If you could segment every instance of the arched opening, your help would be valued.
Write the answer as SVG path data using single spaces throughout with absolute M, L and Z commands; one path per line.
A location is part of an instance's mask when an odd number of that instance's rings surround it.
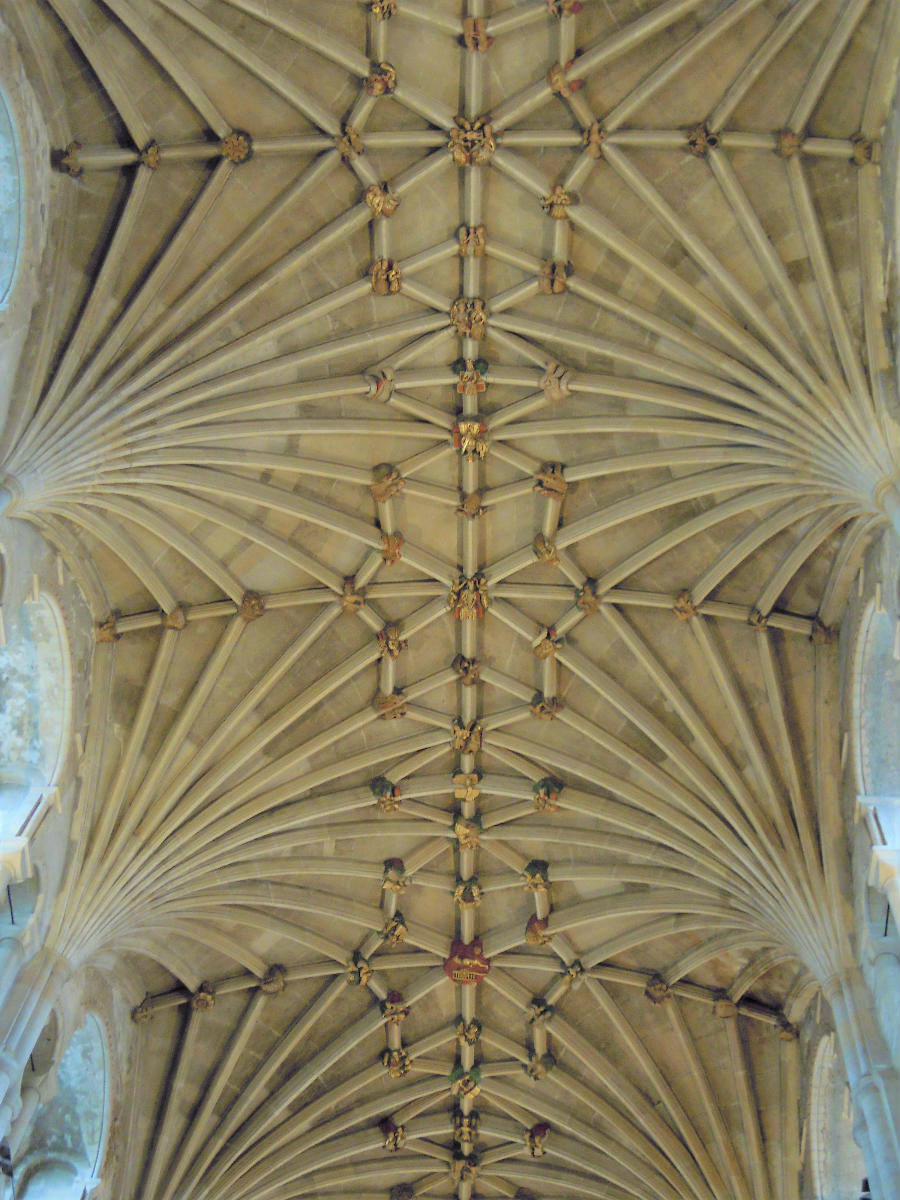
M 21 184 L 16 137 L 10 113 L 2 93 L 0 91 L 0 309 L 6 307 L 13 289 L 18 266 L 21 235 Z
M 811 1072 L 809 1114 L 813 1194 L 816 1200 L 856 1200 L 860 1196 L 866 1172 L 861 1152 L 853 1139 L 853 1115 L 848 1084 L 834 1042 L 834 1034 L 827 1034 L 819 1043 Z
M 89 1014 L 82 1025 L 73 1035 L 56 1069 L 54 1094 L 45 1100 L 47 1086 L 37 1079 L 36 1084 L 41 1097 L 25 1144 L 19 1148 L 14 1166 L 17 1200 L 79 1200 L 98 1183 L 104 1149 L 108 1109 L 108 1071 L 106 1046 L 98 1020 Z M 27 1075 L 22 1090 L 29 1085 Z
M 23 604 L 4 619 L 5 644 L 0 647 L 0 836 L 24 836 L 42 796 L 54 784 L 63 752 L 68 721 L 69 689 L 69 656 L 61 621 L 54 605 L 42 596 L 38 601 Z

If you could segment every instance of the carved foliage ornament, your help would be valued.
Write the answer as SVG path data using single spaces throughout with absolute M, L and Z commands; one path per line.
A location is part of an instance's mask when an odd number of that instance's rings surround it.
M 250 134 L 243 131 L 234 130 L 225 136 L 220 145 L 220 152 L 222 156 L 233 163 L 238 164 L 245 162 L 252 156 L 253 144 Z
M 399 787 L 383 776 L 379 776 L 370 781 L 369 786 L 375 799 L 379 812 L 385 813 L 400 810 L 401 792 Z
M 357 613 L 365 604 L 364 594 L 356 589 L 354 576 L 344 577 L 341 596 L 339 600 L 342 613 Z
M 157 170 L 160 164 L 160 149 L 159 145 L 156 141 L 152 141 L 140 152 L 140 162 L 151 170 Z
M 645 996 L 655 1005 L 660 1005 L 665 1003 L 670 1000 L 672 995 L 671 990 L 667 982 L 660 975 L 653 975 L 649 980 L 645 988 Z
M 532 1047 L 529 1061 L 523 1065 L 523 1070 L 533 1080 L 538 1081 L 546 1077 L 556 1064 L 555 1058 L 551 1054 L 547 1053 L 540 1055 Z
M 592 613 L 599 610 L 601 600 L 596 588 L 596 581 L 591 579 L 587 579 L 582 587 L 576 590 L 576 606 L 586 613 Z
M 460 1017 L 457 1026 L 457 1040 L 460 1045 L 467 1045 L 472 1046 L 476 1045 L 481 1035 L 482 1027 L 481 1023 L 477 1018 L 467 1021 Z
M 487 511 L 487 507 L 482 504 L 483 497 L 481 492 L 477 491 L 467 493 L 460 493 L 460 500 L 456 508 L 457 513 L 471 520 L 483 515 Z
M 564 708 L 564 702 L 558 696 L 547 697 L 540 693 L 536 693 L 529 707 L 532 716 L 537 719 L 549 721 L 554 719 Z
M 457 881 L 453 894 L 454 901 L 460 909 L 474 909 L 481 905 L 483 893 L 476 876 L 466 880 L 457 877 Z
M 546 893 L 549 888 L 549 863 L 544 860 L 531 860 L 522 871 L 522 879 L 525 890 L 537 893 Z
M 477 1065 L 467 1069 L 460 1065 L 456 1065 L 450 1073 L 450 1090 L 453 1095 L 475 1097 L 481 1092 L 481 1074 Z M 480 1033 L 480 1024 L 475 1022 L 478 1026 Z
M 410 1071 L 411 1060 L 407 1052 L 403 1049 L 389 1049 L 382 1052 L 380 1060 L 391 1078 L 402 1078 Z
M 479 817 L 467 818 L 458 814 L 455 818 L 453 829 L 460 850 L 474 849 L 480 846 L 481 830 L 481 823 Z

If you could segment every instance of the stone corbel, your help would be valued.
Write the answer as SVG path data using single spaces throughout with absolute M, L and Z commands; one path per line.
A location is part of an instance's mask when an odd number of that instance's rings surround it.
M 117 612 L 111 612 L 103 621 L 99 622 L 95 625 L 95 639 L 97 643 L 113 643 L 117 641 L 121 638 L 122 634 L 117 631 Z

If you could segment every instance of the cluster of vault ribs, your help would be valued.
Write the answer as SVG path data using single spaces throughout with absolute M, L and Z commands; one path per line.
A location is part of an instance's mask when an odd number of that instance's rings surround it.
M 478 1063 L 482 1026 L 475 1007 L 478 988 L 493 968 L 475 923 L 484 896 L 476 868 L 482 829 L 478 800 L 489 785 L 478 766 L 485 733 L 478 707 L 479 656 L 478 629 L 491 603 L 483 565 L 478 561 L 476 528 L 486 511 L 479 474 L 490 447 L 489 421 L 478 411 L 491 371 L 482 349 L 490 317 L 488 303 L 479 293 L 489 231 L 481 217 L 480 169 L 490 163 L 503 136 L 489 116 L 471 112 L 455 118 L 450 130 L 433 130 L 435 147 L 445 146 L 454 164 L 478 181 L 465 188 L 465 222 L 457 233 L 463 287 L 446 316 L 460 343 L 455 363 L 457 410 L 449 437 L 459 457 L 460 564 L 445 600 L 458 625 L 457 652 L 451 664 L 459 683 L 459 709 L 449 733 L 458 761 L 450 782 L 456 875 L 452 892 L 457 934 L 446 948 L 442 969 L 458 991 L 457 1054 L 447 1083 L 454 1098 L 452 1179 L 460 1184 L 473 1180 L 478 1169 L 478 1097 L 489 1084 Z M 380 1006 L 387 1041 L 380 1060 L 388 1076 L 402 1079 L 413 1066 L 401 1032 L 410 1008 L 403 994 L 384 985 L 383 975 L 391 969 L 390 956 L 372 957 L 378 949 L 403 943 L 409 931 L 398 902 L 425 861 L 385 860 L 381 892 L 382 928 L 367 935 L 346 964 L 347 984 L 368 988 Z M 540 1080 L 555 1066 L 549 1032 L 556 1007 L 596 969 L 585 968 L 563 934 L 550 937 L 551 864 L 536 858 L 520 866 L 521 883 L 535 904 L 521 935 L 525 945 L 551 945 L 561 961 L 552 983 L 531 1001 L 522 1068 L 531 1079 Z M 403 271 L 390 255 L 385 223 L 396 214 L 402 198 L 374 172 L 361 131 L 345 121 L 339 134 L 303 137 L 303 152 L 336 150 L 364 184 L 363 200 L 371 211 L 373 258 L 368 273 L 374 295 L 391 296 L 404 290 Z M 281 142 L 232 129 L 217 140 L 169 148 L 154 141 L 135 151 L 86 148 L 75 140 L 57 155 L 58 166 L 71 174 L 138 164 L 154 172 L 168 163 L 221 157 L 236 165 L 262 154 L 286 152 Z M 542 681 L 529 706 L 534 719 L 552 721 L 561 710 L 556 652 L 566 627 L 596 609 L 601 601 L 592 580 L 571 578 L 575 608 L 558 627 L 548 626 L 532 644 Z M 571 184 L 556 183 L 537 199 L 552 224 L 552 256 L 538 264 L 539 290 L 547 295 L 564 292 L 574 268 L 569 260 L 570 208 L 579 201 Z M 566 102 L 579 124 L 568 144 L 596 161 L 616 139 L 588 109 L 572 61 L 552 66 L 546 76 L 546 93 Z M 568 486 L 562 464 L 547 462 L 535 474 L 534 486 L 543 501 L 541 528 L 532 542 L 535 561 L 561 564 L 554 540 Z M 372 705 L 387 721 L 407 716 L 410 701 L 395 684 L 396 660 L 407 647 L 401 625 L 390 622 L 378 631 L 379 681 Z M 395 524 L 394 502 L 407 482 L 394 464 L 376 465 L 371 486 L 382 541 L 381 558 L 387 568 L 402 558 L 404 537 Z M 786 159 L 802 152 L 836 154 L 839 147 L 787 128 L 770 135 L 742 135 L 744 148 L 768 148 Z M 132 1013 L 139 1024 L 161 1009 L 185 1002 L 198 1012 L 214 1007 L 217 987 L 205 982 L 194 993 L 147 997 Z M 716 124 L 704 120 L 680 132 L 685 146 L 697 158 L 705 158 L 723 140 Z M 363 81 L 363 93 L 371 99 L 395 93 L 398 72 L 380 55 Z M 550 815 L 563 807 L 564 781 L 547 775 L 532 783 L 534 809 Z M 402 786 L 380 774 L 369 782 L 376 811 L 388 817 L 402 806 Z M 466 17 L 462 23 L 462 45 L 473 55 L 482 56 L 494 42 L 484 17 Z M 569 373 L 561 364 L 549 360 L 540 383 L 547 404 L 557 404 L 569 394 Z M 371 48 L 382 53 L 384 24 L 397 10 L 396 0 L 371 0 L 370 13 Z M 279 994 L 291 981 L 292 969 L 275 963 L 262 978 L 246 982 L 267 994 Z M 349 576 L 338 599 L 343 613 L 358 614 L 366 608 L 365 587 Z M 842 145 L 858 167 L 876 160 L 879 145 L 860 136 Z M 678 988 L 647 971 L 644 990 L 650 1004 L 663 1005 Z M 387 1152 L 404 1146 L 407 1131 L 389 1116 L 378 1122 Z M 544 1154 L 550 1123 L 540 1120 L 527 1130 L 524 1141 L 532 1157 Z M 370 377 L 370 396 L 390 401 L 395 377 L 388 366 Z M 264 616 L 265 597 L 248 590 L 237 609 L 247 622 Z M 116 641 L 129 626 L 115 613 L 97 626 L 98 641 Z M 548 0 L 548 11 L 565 23 L 581 8 L 575 0 Z M 727 1019 L 747 1010 L 723 994 L 712 997 L 716 1016 Z M 675 614 L 686 621 L 696 613 L 688 591 L 676 597 Z M 167 628 L 184 628 L 187 613 L 182 605 L 161 617 Z M 786 1039 L 797 1035 L 781 1013 L 765 1015 Z M 391 1200 L 412 1200 L 413 1186 L 400 1183 L 391 1190 Z
M 477 560 L 476 524 L 486 516 L 479 476 L 489 452 L 488 426 L 477 411 L 478 398 L 486 391 L 489 365 L 484 358 L 462 357 L 453 364 L 460 404 L 450 436 L 458 455 L 462 564 L 444 599 L 457 625 L 457 653 L 450 664 L 459 683 L 459 710 L 449 730 L 450 745 L 459 757 L 449 782 L 452 799 L 451 820 L 445 834 L 455 852 L 456 875 L 452 893 L 457 929 L 441 965 L 448 980 L 458 988 L 457 1053 L 447 1083 L 454 1100 L 451 1178 L 457 1184 L 471 1183 L 479 1168 L 477 1098 L 489 1084 L 478 1061 L 482 1026 L 476 1007 L 477 989 L 493 969 L 475 921 L 484 898 L 477 862 L 483 831 L 479 802 L 491 785 L 478 765 L 486 735 L 477 703 L 483 668 L 478 656 L 478 633 L 491 604 L 487 583 Z M 432 841 L 407 857 L 385 859 L 381 884 L 382 927 L 368 934 L 346 962 L 346 983 L 369 989 L 380 1007 L 387 1041 L 379 1059 L 390 1079 L 402 1079 L 414 1068 L 401 1031 L 411 1007 L 402 993 L 385 985 L 392 957 L 374 954 L 406 943 L 410 930 L 399 903 L 419 872 L 435 854 Z M 524 1050 L 517 1059 L 528 1078 L 539 1082 L 555 1067 L 549 1030 L 558 1004 L 587 977 L 603 978 L 602 970 L 584 966 L 565 934 L 551 934 L 551 863 L 544 859 L 525 860 L 508 846 L 490 842 L 506 866 L 516 871 L 535 908 L 525 922 L 520 943 L 533 947 L 549 946 L 561 959 L 549 986 L 531 999 Z M 395 684 L 396 662 L 409 647 L 400 623 L 387 622 L 376 634 L 379 678 L 372 706 L 381 719 L 394 720 L 409 715 L 409 700 Z M 568 487 L 561 463 L 543 463 L 532 485 L 543 501 L 541 527 L 533 542 L 534 560 L 558 563 L 553 540 Z M 551 721 L 564 709 L 559 695 L 556 653 L 563 640 L 554 626 L 547 626 L 530 646 L 543 682 L 529 706 L 533 719 Z M 373 468 L 372 494 L 383 535 L 382 560 L 387 567 L 400 560 L 403 539 L 394 525 L 393 503 L 406 482 L 395 465 L 384 463 Z M 214 1007 L 217 988 L 206 981 L 191 995 L 180 992 L 147 998 L 133 1010 L 133 1020 L 143 1024 L 156 1010 L 185 1002 L 200 1012 Z M 794 1039 L 796 1030 L 781 1013 L 753 1002 L 736 1003 L 723 992 L 708 996 L 717 1017 L 735 1017 L 739 1011 L 776 1026 L 781 1037 Z M 533 811 L 549 816 L 565 809 L 564 781 L 548 774 L 530 783 Z M 388 820 L 403 808 L 403 785 L 382 774 L 368 781 L 375 811 Z M 655 972 L 642 972 L 644 993 L 651 1005 L 662 1005 L 681 990 Z M 245 984 L 269 994 L 279 994 L 292 979 L 291 969 L 275 963 L 262 979 L 248 979 Z M 338 601 L 344 614 L 359 616 L 366 610 L 365 588 L 348 576 Z M 406 1128 L 389 1115 L 377 1122 L 385 1151 L 395 1152 L 406 1146 Z M 573 588 L 575 620 L 597 610 L 600 601 L 591 578 Z M 525 1131 L 525 1148 L 534 1157 L 544 1156 L 551 1123 L 540 1119 Z M 550 362 L 542 386 L 556 400 L 568 392 L 568 373 Z M 265 614 L 265 597 L 248 591 L 237 610 L 247 622 Z M 100 641 L 121 637 L 114 614 L 97 628 Z M 686 592 L 675 599 L 674 614 L 684 621 L 695 612 Z M 412 1185 L 403 1183 L 391 1188 L 391 1200 L 412 1200 Z M 371 379 L 374 392 L 392 388 L 389 370 Z M 463 354 L 477 353 L 478 335 L 470 332 L 462 339 Z M 169 627 L 184 627 L 183 608 L 163 618 Z M 688 984 L 692 996 L 702 990 Z

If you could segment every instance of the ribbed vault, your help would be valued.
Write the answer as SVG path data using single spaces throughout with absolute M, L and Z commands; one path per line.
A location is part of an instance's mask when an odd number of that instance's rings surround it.
M 86 120 L 59 154 L 72 222 L 90 235 L 93 255 L 60 276 L 33 334 L 6 440 L 7 515 L 32 521 L 91 576 L 97 631 L 92 702 L 72 860 L 46 952 L 76 966 L 112 952 L 154 959 L 160 988 L 134 1012 L 148 1050 L 117 1194 L 148 1200 L 426 1195 L 761 1200 L 799 1195 L 798 1020 L 816 989 L 852 1009 L 854 984 L 839 844 L 835 631 L 865 544 L 898 518 L 895 430 L 885 390 L 877 156 L 894 74 L 900 9 L 886 0 L 631 4 L 522 3 L 509 8 L 387 0 L 366 4 L 239 0 L 45 0 L 23 19 L 31 34 L 79 66 L 64 76 L 68 106 Z M 126 710 L 130 723 L 114 738 L 108 714 Z

